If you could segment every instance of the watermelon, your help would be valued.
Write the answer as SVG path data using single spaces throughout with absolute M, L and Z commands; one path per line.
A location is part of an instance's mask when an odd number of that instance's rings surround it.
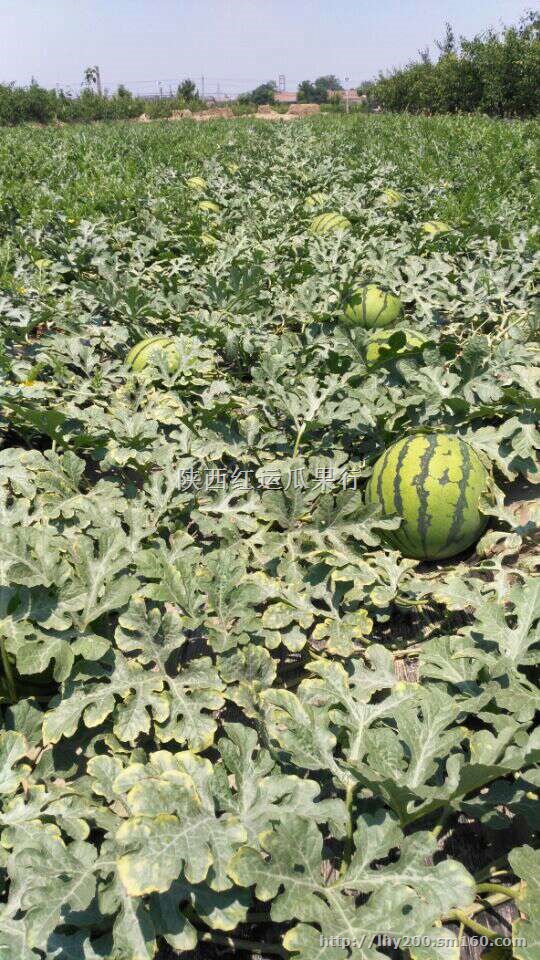
M 194 191 L 204 191 L 207 186 L 207 182 L 202 177 L 198 176 L 194 176 L 186 179 L 186 186 L 190 189 Z
M 203 200 L 198 205 L 200 210 L 204 212 L 219 213 L 220 209 L 219 205 L 213 201 L 209 200 Z
M 327 195 L 322 192 L 316 192 L 310 195 L 305 199 L 304 206 L 309 209 L 319 206 L 325 203 L 327 199 Z
M 355 290 L 345 306 L 343 322 L 350 326 L 359 326 L 370 329 L 386 327 L 393 323 L 400 317 L 403 307 L 399 298 L 374 284 L 368 284 Z
M 347 231 L 351 226 L 350 221 L 340 213 L 334 212 L 328 212 L 317 215 L 312 221 L 309 228 L 310 232 L 318 236 L 326 235 L 334 233 Z
M 392 206 L 397 205 L 403 202 L 403 196 L 397 191 L 391 188 L 383 190 L 383 196 L 387 203 Z
M 450 231 L 450 226 L 445 222 L 437 220 L 427 221 L 422 223 L 422 230 L 427 236 L 432 238 Z
M 465 550 L 477 541 L 487 525 L 487 519 L 479 512 L 479 499 L 487 489 L 489 473 L 480 458 L 471 446 L 458 437 L 444 434 L 421 434 L 401 439 L 388 448 L 376 463 L 366 491 L 366 503 L 382 505 L 384 517 L 396 515 L 403 518 L 399 529 L 385 533 L 386 542 L 407 557 L 419 559 L 441 559 L 451 557 Z
M 143 370 L 149 363 L 152 357 L 156 356 L 161 351 L 166 352 L 169 369 L 172 373 L 178 368 L 179 360 L 177 348 L 174 338 L 167 336 L 154 336 L 141 341 L 130 350 L 126 358 L 126 363 L 132 370 L 137 372 Z
M 379 330 L 370 337 L 367 347 L 366 354 L 366 361 L 368 365 L 376 363 L 380 359 L 382 352 L 382 348 L 389 345 L 388 342 L 390 338 L 400 331 L 405 337 L 405 344 L 397 350 L 398 354 L 405 352 L 409 349 L 422 346 L 426 339 L 420 334 L 412 330 L 404 328 L 394 329 L 383 329 Z
M 203 232 L 200 239 L 204 247 L 213 247 L 217 245 L 218 241 L 216 237 L 211 234 L 207 232 Z

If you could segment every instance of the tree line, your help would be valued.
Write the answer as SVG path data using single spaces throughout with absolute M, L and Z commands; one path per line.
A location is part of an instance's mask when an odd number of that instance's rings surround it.
M 332 102 L 333 96 L 339 91 L 343 90 L 342 84 L 334 74 L 320 76 L 315 81 L 305 80 L 298 85 L 297 96 L 298 102 L 322 104 Z M 253 90 L 239 95 L 238 103 L 259 105 L 272 104 L 276 102 L 277 85 L 272 80 L 260 85 Z
M 419 52 L 419 59 L 386 75 L 380 74 L 377 80 L 361 85 L 359 92 L 367 94 L 371 102 L 380 105 L 384 110 L 434 113 L 481 112 L 494 116 L 536 116 L 540 107 L 540 11 L 529 11 L 517 26 L 507 27 L 498 32 L 490 29 L 470 40 L 456 37 L 451 26 L 447 23 L 445 38 L 436 44 L 440 55 L 434 63 L 427 48 Z
M 49 90 L 41 86 L 34 80 L 25 88 L 9 84 L 0 84 L 0 125 L 15 125 L 26 122 L 49 123 L 53 121 L 68 122 L 89 122 L 95 120 L 109 120 L 132 119 L 145 113 L 152 118 L 171 115 L 172 110 L 188 108 L 195 110 L 203 109 L 206 105 L 199 97 L 196 85 L 188 78 L 179 85 L 174 98 L 148 100 L 133 95 L 125 86 L 120 85 L 114 94 L 102 96 L 97 92 L 96 81 L 92 68 L 85 70 L 85 87 L 78 96 L 72 96 L 61 90 Z

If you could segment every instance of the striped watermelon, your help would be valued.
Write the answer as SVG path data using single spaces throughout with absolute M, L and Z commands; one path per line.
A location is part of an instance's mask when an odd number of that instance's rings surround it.
M 167 357 L 169 369 L 172 373 L 178 368 L 179 360 L 177 348 L 174 338 L 166 336 L 155 336 L 141 341 L 130 350 L 126 358 L 127 365 L 134 371 L 141 371 L 147 366 L 152 358 L 157 356 L 160 351 L 164 351 Z
M 208 247 L 215 247 L 218 243 L 218 239 L 213 235 L 207 232 L 202 232 L 200 238 L 203 246 Z
M 204 191 L 207 186 L 207 182 L 202 177 L 198 176 L 194 176 L 186 179 L 186 186 L 190 189 L 196 191 Z
M 209 200 L 204 200 L 199 203 L 199 208 L 202 212 L 219 213 L 220 209 L 219 205 L 213 201 Z
M 427 235 L 432 238 L 442 234 L 450 232 L 450 226 L 445 222 L 437 220 L 422 222 L 422 231 Z
M 316 216 L 312 221 L 309 228 L 310 232 L 318 236 L 326 235 L 334 233 L 347 231 L 351 226 L 350 221 L 340 213 L 334 212 L 327 212 Z
M 307 197 L 304 202 L 304 206 L 308 209 L 311 209 L 317 206 L 320 206 L 326 202 L 327 198 L 327 194 L 320 192 L 315 192 Z
M 368 365 L 376 363 L 380 358 L 383 351 L 382 348 L 389 345 L 387 341 L 398 332 L 403 334 L 405 338 L 405 344 L 397 350 L 398 354 L 405 352 L 409 349 L 422 346 L 426 339 L 420 334 L 415 331 L 404 328 L 397 328 L 395 329 L 383 329 L 379 330 L 372 335 L 369 340 L 366 352 L 366 361 Z
M 395 322 L 399 317 L 402 311 L 402 304 L 399 298 L 373 284 L 368 284 L 355 290 L 349 299 L 344 312 L 344 322 L 350 326 L 359 326 L 370 329 L 386 327 Z
M 383 196 L 385 200 L 390 206 L 394 206 L 398 205 L 403 202 L 403 195 L 397 191 L 391 188 L 383 190 Z
M 400 440 L 389 447 L 376 463 L 366 491 L 366 502 L 383 505 L 383 516 L 399 515 L 403 518 L 400 528 L 385 535 L 388 544 L 400 550 L 404 556 L 419 559 L 441 559 L 451 557 L 465 550 L 477 541 L 487 524 L 487 519 L 479 512 L 479 499 L 486 490 L 489 476 L 488 471 L 474 450 L 459 437 L 441 434 L 414 435 Z

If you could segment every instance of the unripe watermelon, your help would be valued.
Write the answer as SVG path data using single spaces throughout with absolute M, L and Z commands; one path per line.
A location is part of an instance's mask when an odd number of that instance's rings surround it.
M 351 226 L 350 221 L 340 213 L 334 212 L 327 212 L 316 216 L 312 221 L 309 228 L 310 232 L 318 236 L 327 235 L 332 233 L 343 232 L 347 231 Z
M 450 231 L 450 226 L 445 222 L 437 220 L 422 222 L 422 231 L 427 235 L 432 238 Z
M 163 336 L 155 336 L 141 341 L 130 350 L 126 358 L 126 363 L 132 370 L 137 372 L 143 370 L 149 363 L 152 357 L 157 356 L 160 351 L 165 351 L 170 372 L 174 372 L 178 368 L 179 360 L 177 346 L 173 337 Z
M 204 231 L 201 235 L 201 243 L 206 247 L 215 247 L 218 243 L 217 238 L 211 234 Z
M 202 177 L 198 176 L 194 176 L 186 179 L 186 186 L 190 189 L 194 191 L 204 191 L 207 186 L 207 182 Z
M 403 202 L 403 195 L 397 191 L 391 188 L 383 190 L 383 196 L 387 203 L 392 206 L 397 205 Z
M 308 209 L 311 209 L 315 207 L 320 206 L 326 202 L 327 198 L 327 194 L 320 192 L 316 192 L 306 198 L 304 202 L 304 206 Z
M 394 323 L 401 315 L 403 307 L 400 299 L 394 295 L 385 291 L 374 284 L 368 284 L 355 290 L 349 299 L 344 312 L 344 322 L 350 326 L 359 326 L 370 329 L 386 327 Z
M 475 451 L 459 437 L 441 434 L 414 435 L 400 440 L 389 447 L 376 463 L 366 491 L 366 502 L 382 505 L 384 516 L 398 515 L 403 518 L 400 528 L 385 534 L 386 543 L 401 551 L 404 556 L 419 559 L 441 559 L 451 557 L 465 550 L 478 540 L 487 524 L 487 519 L 479 512 L 479 500 L 487 488 L 489 476 L 488 471 Z
M 398 329 L 382 329 L 373 334 L 370 338 L 366 352 L 366 361 L 368 365 L 376 363 L 379 359 L 381 355 L 383 347 L 387 345 L 390 338 L 400 331 L 405 337 L 405 344 L 397 350 L 398 355 L 414 347 L 421 347 L 425 341 L 424 337 L 415 331 L 403 328 Z
M 220 209 L 219 205 L 213 201 L 209 200 L 203 200 L 198 205 L 200 210 L 204 212 L 219 213 Z

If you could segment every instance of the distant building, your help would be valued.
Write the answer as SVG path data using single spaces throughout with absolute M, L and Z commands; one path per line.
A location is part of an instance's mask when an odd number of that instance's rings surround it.
M 350 104 L 358 104 L 366 102 L 367 98 L 365 95 L 359 95 L 356 88 L 352 88 L 347 91 L 343 90 L 337 91 L 338 95 L 343 100 L 349 99 L 348 100 Z
M 276 91 L 274 98 L 275 102 L 279 104 L 293 104 L 297 102 L 297 92 L 280 91 Z
M 276 91 L 274 99 L 276 103 L 289 105 L 297 103 L 297 91 L 293 92 L 287 91 Z M 356 88 L 351 88 L 348 92 L 348 100 L 350 104 L 357 104 L 364 103 L 367 99 L 365 95 L 359 95 Z M 343 90 L 335 91 L 342 100 L 347 99 L 347 91 Z M 329 91 L 329 98 L 333 95 L 333 91 Z

